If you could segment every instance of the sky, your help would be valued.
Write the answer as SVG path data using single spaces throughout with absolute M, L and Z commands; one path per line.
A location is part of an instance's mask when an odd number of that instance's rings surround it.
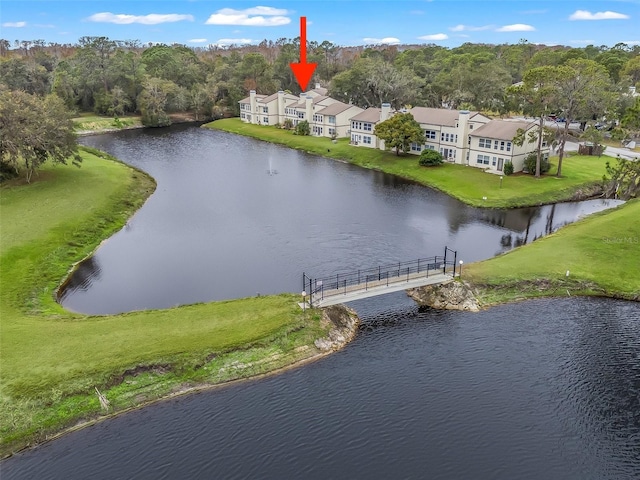
M 307 17 L 307 40 L 328 41 L 341 46 L 384 44 L 435 44 L 450 48 L 466 43 L 514 44 L 525 38 L 529 43 L 583 47 L 590 44 L 612 46 L 621 42 L 630 45 L 640 45 L 640 0 L 618 0 L 606 1 L 584 0 L 525 1 L 517 0 L 303 0 L 291 1 L 269 0 L 109 0 L 1 0 L 0 5 L 0 37 L 10 41 L 43 39 L 47 42 L 76 43 L 81 36 L 106 36 L 113 40 L 139 40 L 142 44 L 159 43 L 205 47 L 209 45 L 256 44 L 263 40 L 291 39 L 300 35 L 300 17 Z

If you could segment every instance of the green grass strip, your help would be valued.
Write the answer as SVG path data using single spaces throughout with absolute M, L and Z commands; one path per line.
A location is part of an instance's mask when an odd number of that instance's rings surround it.
M 640 210 L 640 199 L 635 199 L 610 211 L 600 212 L 561 229 L 553 234 L 494 258 L 464 267 L 463 278 L 480 288 L 480 299 L 487 304 L 541 296 L 558 295 L 563 296 L 580 294 L 608 296 L 640 301 Z

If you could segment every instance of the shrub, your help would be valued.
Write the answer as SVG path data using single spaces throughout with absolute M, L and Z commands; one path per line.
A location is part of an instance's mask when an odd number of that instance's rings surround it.
M 427 149 L 422 151 L 419 158 L 419 166 L 438 166 L 443 164 L 443 156 L 438 151 L 432 150 Z
M 310 135 L 311 132 L 309 122 L 305 120 L 301 122 L 300 122 L 296 125 L 294 133 L 297 135 L 306 136 Z
M 537 153 L 531 153 L 526 157 L 524 164 L 524 170 L 528 173 L 535 175 L 537 158 Z M 550 170 L 550 164 L 547 157 L 546 159 L 544 155 L 541 159 L 540 169 L 540 173 L 543 174 Z
M 514 172 L 514 167 L 512 162 L 509 161 L 505 163 L 503 169 L 503 173 L 507 176 L 512 175 Z
M 284 120 L 282 127 L 283 128 L 287 130 L 291 130 L 293 127 L 293 123 L 291 119 L 288 118 Z

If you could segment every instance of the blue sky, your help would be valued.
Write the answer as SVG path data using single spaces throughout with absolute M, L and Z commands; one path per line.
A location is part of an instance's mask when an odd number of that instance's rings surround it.
M 341 45 L 433 43 L 447 47 L 454 47 L 466 42 L 481 43 L 516 43 L 522 38 L 534 43 L 583 47 L 589 44 L 613 46 L 620 41 L 631 45 L 640 44 L 640 0 L 593 1 L 589 0 L 522 1 L 516 0 L 488 1 L 438 0 L 306 0 L 290 1 L 268 0 L 157 0 L 153 1 L 139 0 L 2 0 L 0 4 L 0 37 L 10 41 L 43 39 L 48 42 L 75 43 L 81 36 L 106 36 L 115 40 L 137 39 L 144 43 L 178 43 L 193 46 L 258 43 L 264 39 L 293 38 L 299 35 L 299 16 L 307 16 L 307 38 L 319 42 L 326 40 Z

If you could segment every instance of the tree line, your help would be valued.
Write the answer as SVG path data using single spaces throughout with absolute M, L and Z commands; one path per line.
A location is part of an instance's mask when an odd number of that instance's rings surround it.
M 298 61 L 300 39 L 281 39 L 248 46 L 193 48 L 182 45 L 143 45 L 137 41 L 120 41 L 107 38 L 85 36 L 74 45 L 47 43 L 40 40 L 11 42 L 0 38 L 0 84 L 6 88 L 43 96 L 53 93 L 72 111 L 90 111 L 104 115 L 141 114 L 145 125 L 165 125 L 169 123 L 168 113 L 190 111 L 198 119 L 238 115 L 238 102 L 252 90 L 266 94 L 281 90 L 299 93 L 299 88 L 288 64 Z M 559 67 L 576 60 L 590 61 L 602 67 L 618 94 L 627 91 L 629 86 L 640 86 L 640 46 L 624 45 L 576 48 L 536 45 L 523 40 L 513 45 L 464 44 L 452 49 L 435 45 L 341 47 L 328 41 L 308 43 L 308 61 L 318 64 L 312 83 L 322 83 L 334 98 L 366 108 L 388 102 L 395 108 L 411 105 L 458 108 L 505 113 L 515 108 L 507 92 L 508 87 L 523 80 L 527 71 L 540 67 Z M 615 105 L 621 116 L 629 105 Z
M 0 40 L 0 129 L 0 156 L 2 171 L 19 169 L 20 162 L 26 163 L 27 177 L 47 158 L 62 162 L 73 151 L 70 116 L 80 111 L 113 116 L 140 114 L 145 126 L 169 126 L 171 112 L 191 112 L 197 121 L 239 115 L 238 102 L 253 90 L 266 95 L 282 90 L 297 94 L 299 87 L 288 64 L 298 61 L 300 38 L 265 41 L 255 45 L 197 48 L 176 44 L 143 45 L 137 40 L 118 41 L 103 37 L 85 36 L 75 44 Z M 564 130 L 555 132 L 560 156 L 558 171 L 559 176 L 570 121 L 593 122 L 604 117 L 620 140 L 640 132 L 640 99 L 629 94 L 630 87 L 640 88 L 640 46 L 623 45 L 577 48 L 537 45 L 522 40 L 516 44 L 491 45 L 467 43 L 452 49 L 435 45 L 375 46 L 342 47 L 329 42 L 307 42 L 308 60 L 318 65 L 311 81 L 327 87 L 331 97 L 365 108 L 388 102 L 396 109 L 418 105 L 476 110 L 498 115 L 519 112 L 539 119 L 538 143 L 549 133 L 542 128 L 544 117 L 554 114 L 566 119 Z M 33 146 L 28 138 L 42 139 L 41 144 Z M 40 126 L 23 126 L 42 118 Z M 540 158 L 539 154 L 535 174 L 540 176 Z

